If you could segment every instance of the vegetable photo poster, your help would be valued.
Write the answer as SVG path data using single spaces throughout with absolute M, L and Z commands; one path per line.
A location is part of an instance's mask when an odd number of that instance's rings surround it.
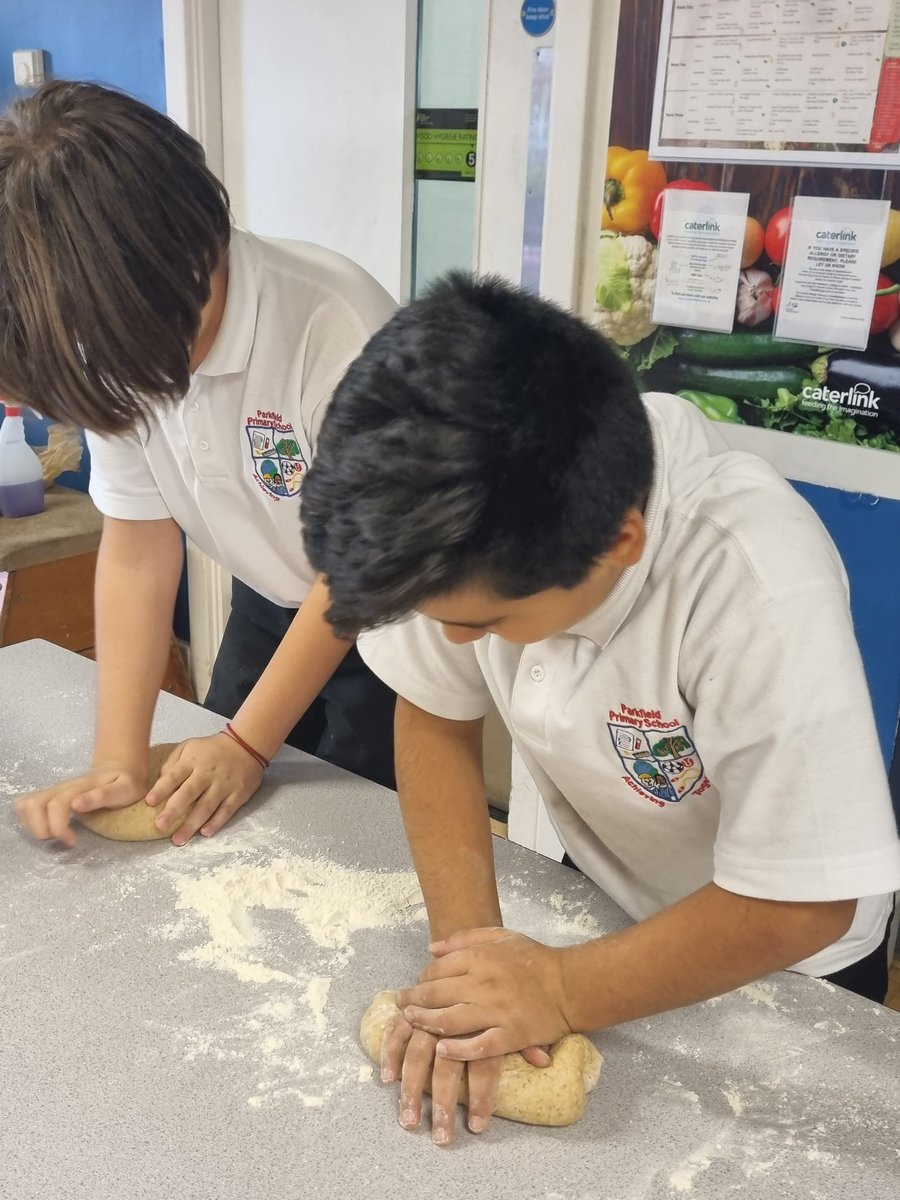
M 839 165 L 840 145 L 825 166 L 716 161 L 715 144 L 708 146 L 708 161 L 666 161 L 649 158 L 657 61 L 665 0 L 622 0 L 598 253 L 593 322 L 617 344 L 630 362 L 643 389 L 674 392 L 696 405 L 707 417 L 894 452 L 900 451 L 900 172 Z M 774 335 L 795 197 L 890 201 L 886 229 L 865 347 L 854 351 Z M 666 195 L 674 189 L 748 194 L 749 198 L 731 331 L 718 332 L 657 324 L 652 320 L 660 231 Z

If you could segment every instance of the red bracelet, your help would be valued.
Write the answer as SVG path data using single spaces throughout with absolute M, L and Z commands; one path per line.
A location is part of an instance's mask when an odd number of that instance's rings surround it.
M 225 728 L 219 732 L 229 737 L 254 759 L 264 770 L 268 768 L 270 764 L 266 758 L 240 737 L 230 723 L 226 723 Z

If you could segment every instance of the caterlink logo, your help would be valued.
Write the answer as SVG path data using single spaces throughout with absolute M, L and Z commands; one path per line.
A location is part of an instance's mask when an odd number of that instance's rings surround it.
M 878 412 L 881 397 L 877 395 L 871 385 L 857 382 L 851 389 L 841 390 L 831 388 L 825 385 L 804 387 L 801 394 L 804 401 L 816 402 L 815 407 L 824 407 L 829 404 L 851 409 Z
M 688 230 L 701 231 L 710 231 L 717 232 L 721 229 L 719 223 L 714 220 L 710 219 L 705 221 L 686 221 L 683 227 Z
M 815 235 L 817 240 L 823 240 L 853 242 L 857 240 L 857 232 L 846 228 L 839 230 L 818 230 Z

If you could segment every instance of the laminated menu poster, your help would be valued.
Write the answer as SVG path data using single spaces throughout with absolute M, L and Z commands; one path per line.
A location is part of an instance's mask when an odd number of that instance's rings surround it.
M 712 150 L 719 161 L 855 164 L 879 168 L 900 166 L 900 6 L 896 0 L 667 0 L 663 10 L 650 147 L 654 155 L 675 160 L 708 160 Z
M 711 418 L 891 452 L 900 450 L 900 172 L 843 165 L 787 166 L 778 154 L 764 161 L 732 161 L 717 149 L 708 148 L 703 161 L 682 162 L 669 152 L 650 150 L 656 67 L 668 0 L 632 0 L 621 8 L 608 154 L 596 168 L 603 173 L 603 211 L 597 214 L 596 282 L 590 319 L 621 349 L 644 389 L 676 392 Z M 703 212 L 718 205 L 718 195 L 733 196 L 743 215 L 743 228 L 728 232 L 727 241 L 737 241 L 738 271 L 729 279 L 721 257 L 705 266 L 697 237 L 677 247 L 685 270 L 698 274 L 686 284 L 672 272 L 665 245 L 668 211 Z M 708 11 L 718 20 L 739 7 L 724 0 L 711 5 L 695 0 L 694 11 Z M 741 19 L 776 6 L 742 0 Z M 798 10 L 791 0 L 780 0 L 783 14 Z M 796 241 L 791 243 L 794 211 L 800 214 Z M 686 194 L 667 210 L 667 196 Z M 835 235 L 816 242 L 817 228 Z

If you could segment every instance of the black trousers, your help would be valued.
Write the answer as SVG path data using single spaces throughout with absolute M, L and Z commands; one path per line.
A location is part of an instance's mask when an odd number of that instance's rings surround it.
M 845 968 L 823 977 L 827 981 L 878 1003 L 883 1003 L 887 994 L 888 986 L 888 944 L 893 914 L 893 909 L 880 946 L 863 958 Z M 576 870 L 580 870 L 566 852 L 562 861 L 564 865 Z
M 887 994 L 889 982 L 888 944 L 893 915 L 893 907 L 881 944 L 867 956 L 843 969 L 823 977 L 830 982 L 883 1005 Z
M 395 788 L 393 741 L 395 694 L 371 672 L 354 646 L 286 739 L 287 744 L 388 787 Z M 232 605 L 223 640 L 216 659 L 204 707 L 227 718 L 233 717 L 257 682 L 295 617 L 297 610 L 279 607 L 235 579 L 232 588 Z

